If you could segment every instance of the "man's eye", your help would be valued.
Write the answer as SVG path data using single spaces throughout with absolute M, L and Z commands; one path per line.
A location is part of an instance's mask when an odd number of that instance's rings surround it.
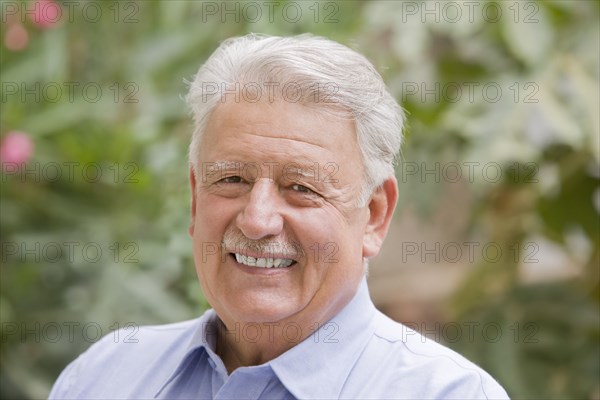
M 305 186 L 299 184 L 295 184 L 291 186 L 292 190 L 303 193 L 314 193 L 313 191 Z
M 228 176 L 230 177 L 226 177 L 220 180 L 220 182 L 225 183 L 240 183 L 242 182 L 242 178 L 239 176 Z

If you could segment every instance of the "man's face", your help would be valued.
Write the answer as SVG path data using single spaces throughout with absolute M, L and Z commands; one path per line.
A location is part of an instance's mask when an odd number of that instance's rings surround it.
M 356 204 L 363 180 L 363 169 L 352 121 L 318 113 L 313 109 L 280 100 L 273 103 L 251 103 L 230 101 L 218 105 L 210 119 L 201 142 L 198 177 L 191 174 L 193 197 L 193 219 L 190 231 L 193 238 L 196 269 L 205 296 L 225 324 L 239 322 L 268 322 L 291 321 L 301 324 L 320 323 L 332 317 L 351 299 L 363 275 L 364 240 L 369 218 L 369 207 L 356 208 Z

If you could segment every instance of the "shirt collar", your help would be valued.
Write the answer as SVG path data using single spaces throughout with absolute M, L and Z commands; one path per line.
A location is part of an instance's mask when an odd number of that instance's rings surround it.
M 354 297 L 338 314 L 313 334 L 302 342 L 270 362 L 273 370 L 284 386 L 297 398 L 339 398 L 343 386 L 356 362 L 375 330 L 375 308 L 370 298 L 365 277 L 359 287 Z
M 297 398 L 338 398 L 345 381 L 365 346 L 375 330 L 374 316 L 376 310 L 370 298 L 365 276 L 360 284 L 352 300 L 334 317 L 302 342 L 268 363 L 283 385 Z M 198 320 L 195 330 L 176 369 L 157 391 L 155 398 L 192 362 L 196 353 L 203 350 L 217 363 L 223 364 L 215 352 L 216 346 L 217 314 L 211 308 Z
M 177 367 L 169 377 L 158 389 L 154 397 L 157 398 L 163 390 L 187 368 L 194 359 L 194 355 L 198 352 L 204 349 L 209 356 L 213 356 L 219 359 L 215 352 L 216 346 L 216 342 L 217 316 L 214 310 L 208 309 L 196 322 L 194 330 L 191 338 L 188 342 L 185 349 L 181 360 L 177 365 Z

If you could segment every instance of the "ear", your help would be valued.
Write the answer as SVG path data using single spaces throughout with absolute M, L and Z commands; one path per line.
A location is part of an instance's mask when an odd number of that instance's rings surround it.
M 191 203 L 191 220 L 189 228 L 189 234 L 193 237 L 195 225 L 196 209 L 196 179 L 195 175 L 194 170 L 191 164 L 190 165 L 189 176 L 191 192 L 192 196 Z
M 398 187 L 396 178 L 392 176 L 387 179 L 372 194 L 368 205 L 369 217 L 365 230 L 365 234 L 363 238 L 363 257 L 367 258 L 371 258 L 378 255 L 384 240 L 387 235 L 394 211 L 398 195 Z

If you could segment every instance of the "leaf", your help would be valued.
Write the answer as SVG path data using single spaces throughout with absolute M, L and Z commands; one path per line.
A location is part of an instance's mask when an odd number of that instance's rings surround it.
M 507 45 L 514 55 L 529 66 L 540 65 L 547 55 L 551 50 L 554 39 L 552 28 L 548 20 L 544 7 L 536 2 L 501 2 L 502 6 L 502 15 L 500 19 L 502 26 L 502 32 Z

